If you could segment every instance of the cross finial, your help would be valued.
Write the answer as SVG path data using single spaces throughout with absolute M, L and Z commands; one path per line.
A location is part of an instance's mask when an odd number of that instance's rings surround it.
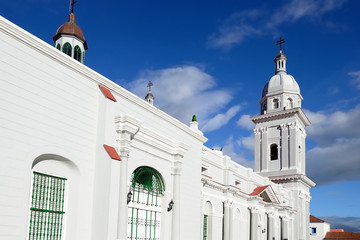
M 151 88 L 153 85 L 153 84 L 150 80 L 147 86 L 149 88 L 149 92 L 151 92 Z
M 74 11 L 74 5 L 78 2 L 74 0 L 70 0 L 70 9 L 69 9 L 72 14 Z
M 282 50 L 282 44 L 286 43 L 285 42 L 285 39 L 284 39 L 280 37 L 278 41 L 277 40 L 276 45 L 279 45 L 280 49 L 281 52 Z

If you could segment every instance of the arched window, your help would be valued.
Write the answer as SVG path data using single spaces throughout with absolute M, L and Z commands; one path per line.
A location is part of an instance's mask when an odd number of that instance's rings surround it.
M 57 44 L 56 48 L 59 50 L 61 50 L 61 48 L 60 44 Z
M 287 107 L 290 108 L 288 109 L 293 108 L 293 100 L 290 98 L 288 98 L 287 101 Z
M 271 144 L 270 149 L 270 159 L 273 160 L 277 160 L 278 158 L 278 145 L 276 144 Z
M 70 44 L 71 43 L 66 42 L 63 46 L 62 52 L 63 50 L 63 52 L 71 57 L 72 55 L 72 48 Z
M 279 108 L 279 100 L 278 99 L 274 99 L 273 102 L 273 109 L 275 109 Z
M 161 211 L 162 195 L 165 189 L 163 181 L 159 173 L 154 169 L 147 167 L 140 167 L 133 172 L 131 184 L 131 193 L 128 194 L 129 199 L 128 210 L 128 226 L 127 239 L 135 240 L 140 239 L 160 239 L 161 215 Z
M 212 227 L 211 228 L 212 222 L 212 204 L 208 201 L 207 201 L 204 206 L 203 219 L 203 232 L 202 230 L 203 238 L 201 239 L 206 240 L 211 239 L 211 235 Z
M 77 44 L 77 46 L 75 46 L 74 51 L 74 59 L 75 59 L 80 62 L 81 62 L 81 57 L 82 53 L 80 48 Z
M 55 176 L 33 171 L 33 185 L 30 212 L 29 239 L 38 239 L 44 237 L 44 239 L 54 239 L 52 238 L 60 239 L 63 232 L 63 222 L 65 214 L 65 191 L 67 178 Z

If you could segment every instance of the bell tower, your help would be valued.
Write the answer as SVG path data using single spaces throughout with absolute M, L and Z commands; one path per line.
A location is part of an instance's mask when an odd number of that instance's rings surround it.
M 287 74 L 286 67 L 287 58 L 282 51 L 281 46 L 285 41 L 281 38 L 276 44 L 280 46 L 280 50 L 275 59 L 275 75 L 268 81 L 263 90 L 260 102 L 260 115 L 250 117 L 255 124 L 255 147 L 254 151 L 255 157 L 255 172 L 263 176 L 268 178 L 275 183 L 280 184 L 291 191 L 291 195 L 294 200 L 291 207 L 294 209 L 294 222 L 298 227 L 288 239 L 309 239 L 309 218 L 310 194 L 309 189 L 315 186 L 314 182 L 306 176 L 305 142 L 306 136 L 305 127 L 310 125 L 310 122 L 301 108 L 301 102 L 303 99 L 300 93 L 300 89 L 293 76 Z
M 88 48 L 85 38 L 81 29 L 75 22 L 74 6 L 77 1 L 71 0 L 70 5 L 70 12 L 68 17 L 68 21 L 59 27 L 53 39 L 56 48 L 61 51 L 78 61 L 84 64 L 85 58 L 85 52 Z
M 255 134 L 255 171 L 260 174 L 267 177 L 296 174 L 305 174 L 306 163 L 305 162 L 305 142 L 306 134 L 305 127 L 311 124 L 301 108 L 301 102 L 303 99 L 300 93 L 300 89 L 293 76 L 286 73 L 286 64 L 287 58 L 280 47 L 280 51 L 274 60 L 275 64 L 275 74 L 264 87 L 261 100 L 260 99 L 261 114 L 251 118 L 256 125 L 254 130 Z M 281 38 L 278 42 L 281 47 L 285 41 Z

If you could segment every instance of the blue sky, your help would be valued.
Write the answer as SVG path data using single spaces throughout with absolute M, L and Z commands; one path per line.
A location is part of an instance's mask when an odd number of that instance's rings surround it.
M 75 7 L 76 22 L 82 28 L 89 47 L 86 53 L 86 65 L 143 98 L 147 91 L 146 84 L 151 79 L 154 83 L 155 105 L 187 124 L 191 120 L 192 114 L 196 114 L 200 126 L 209 140 L 206 144 L 209 148 L 220 147 L 237 162 L 249 167 L 253 167 L 253 126 L 248 117 L 259 114 L 259 102 L 263 87 L 274 73 L 274 58 L 279 50 L 275 43 L 280 36 L 287 40 L 282 49 L 288 58 L 287 72 L 296 78 L 304 99 L 302 105 L 312 124 L 307 130 L 307 174 L 319 184 L 312 191 L 311 214 L 331 220 L 334 228 L 338 222 L 346 223 L 342 227 L 352 231 L 360 231 L 360 207 L 356 203 L 360 197 L 360 88 L 360 1 L 342 0 L 237 1 L 233 0 L 211 1 L 162 1 L 121 1 L 109 0 L 105 2 L 89 0 L 85 1 L 79 0 Z M 53 45 L 52 38 L 58 27 L 67 20 L 69 0 L 14 0 L 0 2 L 0 14 L 46 42 Z

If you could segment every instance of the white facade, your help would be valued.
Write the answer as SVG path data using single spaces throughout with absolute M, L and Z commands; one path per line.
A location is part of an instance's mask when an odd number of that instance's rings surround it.
M 265 154 L 258 149 L 255 155 L 255 172 L 236 163 L 219 151 L 210 149 L 204 146 L 206 139 L 198 129 L 196 120 L 187 126 L 80 63 L 6 20 L 0 16 L 0 96 L 1 100 L 0 119 L 0 180 L 1 184 L 0 203 L 0 239 L 37 239 L 41 236 L 56 234 L 67 240 L 76 239 L 142 239 L 145 234 L 153 239 L 173 240 L 198 239 L 226 240 L 259 239 L 309 239 L 309 188 L 314 184 L 305 175 L 305 147 L 299 154 L 291 155 L 292 148 L 305 143 L 305 118 L 300 107 L 253 117 L 258 127 L 270 129 L 273 125 L 289 124 L 289 135 L 295 145 L 289 145 L 290 159 L 286 169 L 260 159 Z M 276 131 L 263 139 L 281 141 Z M 286 114 L 288 122 L 277 116 Z M 117 160 L 116 152 L 122 160 Z M 111 146 L 116 150 L 114 155 Z
M 310 222 L 310 240 L 323 240 L 327 232 L 330 232 L 330 224 L 326 222 Z

